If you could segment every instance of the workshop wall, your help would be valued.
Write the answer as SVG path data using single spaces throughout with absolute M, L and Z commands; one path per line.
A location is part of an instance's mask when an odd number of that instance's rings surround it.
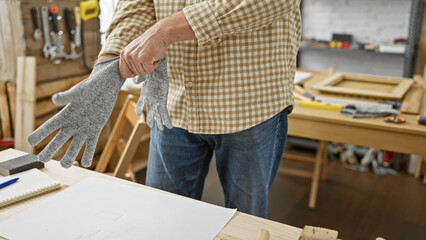
M 64 46 L 64 53 L 70 53 L 70 43 L 69 41 L 64 18 L 64 9 L 68 7 L 71 8 L 78 6 L 79 0 L 56 0 L 52 1 L 40 0 L 21 0 L 22 19 L 24 27 L 24 37 L 27 48 L 26 47 L 25 55 L 30 56 L 35 56 L 37 60 L 37 82 L 53 81 L 59 79 L 87 74 L 90 73 L 90 69 L 88 69 L 84 66 L 82 57 L 72 60 L 60 59 L 60 64 L 54 64 L 59 62 L 44 57 L 42 50 L 44 39 L 37 41 L 33 39 L 33 26 L 30 9 L 34 7 L 38 9 L 38 21 L 41 28 L 40 7 L 43 6 L 58 6 L 58 15 L 62 17 L 62 19 L 58 21 L 59 26 L 59 30 L 63 32 L 61 37 L 61 41 Z M 86 61 L 90 68 L 96 59 L 101 47 L 100 44 L 99 21 L 97 17 L 84 23 L 84 33 L 83 35 L 85 47 Z
M 303 32 L 302 34 L 304 38 L 313 38 L 330 41 L 333 33 L 343 33 L 352 34 L 355 41 L 368 42 L 391 40 L 398 38 L 406 38 L 408 34 L 409 19 L 410 13 L 411 1 L 407 0 L 318 0 L 304 0 L 303 5 Z
M 366 42 L 377 42 L 389 40 L 391 41 L 396 38 L 406 38 L 408 34 L 408 30 L 411 2 L 408 0 L 337 0 L 303 0 L 302 14 L 303 24 L 302 36 L 306 39 L 314 38 L 318 40 L 330 41 L 333 33 L 341 33 L 352 34 L 355 41 Z M 336 71 L 340 71 L 391 76 L 402 76 L 403 72 L 403 55 L 379 54 L 330 52 L 313 49 L 304 50 L 299 59 L 299 67 L 308 69 L 319 70 L 334 67 Z

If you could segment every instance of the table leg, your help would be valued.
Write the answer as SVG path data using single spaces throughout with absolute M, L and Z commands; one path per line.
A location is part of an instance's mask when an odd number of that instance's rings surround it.
M 423 161 L 424 161 L 423 157 L 419 156 L 418 161 L 417 159 L 417 164 L 416 171 L 414 176 L 417 180 L 419 178 L 423 169 Z
M 328 142 L 324 141 L 325 142 L 323 152 L 322 166 L 321 175 L 321 180 L 326 180 L 327 176 L 328 159 Z
M 315 208 L 319 182 L 320 175 L 321 171 L 321 167 L 324 150 L 324 145 L 326 145 L 326 141 L 319 141 L 315 159 L 314 171 L 312 179 L 312 180 L 309 201 L 308 207 L 312 209 Z
M 422 163 L 426 162 L 426 156 L 423 156 L 422 159 L 421 163 L 422 161 Z M 423 183 L 426 184 L 426 173 L 424 176 Z

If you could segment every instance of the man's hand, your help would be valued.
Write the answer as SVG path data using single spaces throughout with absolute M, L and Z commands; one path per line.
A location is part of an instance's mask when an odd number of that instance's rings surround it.
M 120 63 L 119 67 L 120 73 L 123 78 L 128 78 L 149 73 L 155 69 L 157 65 L 156 61 L 162 58 L 165 54 L 168 47 L 171 43 L 160 30 L 158 25 L 156 24 L 149 29 L 143 34 L 134 40 L 121 51 L 120 58 Z
M 157 65 L 157 61 L 161 59 L 164 56 L 169 45 L 175 42 L 187 40 L 191 39 L 195 39 L 195 34 L 187 21 L 183 12 L 178 12 L 167 17 L 161 20 L 151 27 L 143 34 L 134 40 L 121 51 L 119 69 L 122 78 L 129 78 L 146 74 L 153 71 Z

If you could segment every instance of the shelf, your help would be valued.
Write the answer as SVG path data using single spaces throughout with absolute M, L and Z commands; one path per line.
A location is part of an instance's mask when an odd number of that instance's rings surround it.
M 364 54 L 382 55 L 391 56 L 397 56 L 404 57 L 405 54 L 403 53 L 390 53 L 382 52 L 370 51 L 358 49 L 353 49 L 333 48 L 325 48 L 321 47 L 305 46 L 301 46 L 299 49 L 300 51 L 309 50 L 325 51 L 329 52 L 344 53 L 348 53 L 353 54 L 351 53 Z

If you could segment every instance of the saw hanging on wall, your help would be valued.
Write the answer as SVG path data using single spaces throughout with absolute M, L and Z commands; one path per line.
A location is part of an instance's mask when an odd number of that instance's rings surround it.
M 87 63 L 85 54 L 84 41 L 84 22 L 94 18 L 97 18 L 99 13 L 99 4 L 97 0 L 90 0 L 88 1 L 80 2 L 79 5 L 79 10 L 81 20 L 82 20 L 80 25 L 81 25 L 80 29 L 81 33 L 80 35 L 81 39 L 81 47 L 83 54 L 83 63 L 85 67 L 86 68 L 90 70 L 92 70 L 92 69 Z

